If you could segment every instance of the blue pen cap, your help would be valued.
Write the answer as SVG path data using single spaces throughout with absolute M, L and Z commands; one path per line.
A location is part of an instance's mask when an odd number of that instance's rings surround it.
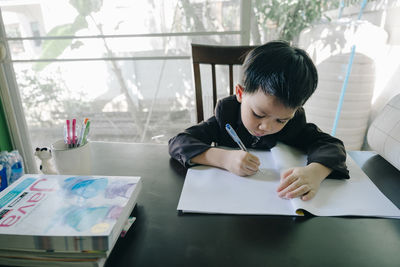
M 246 147 L 244 145 L 238 136 L 235 131 L 228 122 L 225 126 L 226 129 L 228 133 L 232 138 L 238 145 L 242 150 L 247 151 Z
M 228 122 L 225 126 L 226 129 L 229 135 L 233 138 L 235 142 L 239 143 L 240 141 L 240 140 L 236 133 L 229 123 Z

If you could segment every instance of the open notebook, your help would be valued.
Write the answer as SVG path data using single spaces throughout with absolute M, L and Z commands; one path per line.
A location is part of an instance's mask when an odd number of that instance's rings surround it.
M 277 215 L 302 215 L 303 209 L 317 216 L 352 216 L 395 217 L 400 219 L 400 211 L 390 200 L 386 198 L 349 156 L 347 160 L 347 165 L 349 169 L 351 178 L 347 180 L 325 179 L 322 183 L 317 195 L 310 201 L 303 201 L 298 198 L 289 200 L 279 198 L 276 191 L 279 184 L 279 173 L 284 169 L 295 166 L 304 166 L 306 162 L 306 156 L 283 144 L 279 144 L 269 152 L 252 151 L 260 158 L 262 171 L 250 177 L 241 177 L 221 169 L 205 166 L 196 166 L 188 170 L 177 209 L 184 212 L 207 213 Z

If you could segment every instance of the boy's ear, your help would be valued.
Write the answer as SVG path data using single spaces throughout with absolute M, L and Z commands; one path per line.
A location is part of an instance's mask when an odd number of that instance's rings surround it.
M 240 84 L 237 84 L 235 87 L 235 94 L 238 102 L 241 103 L 242 99 L 242 97 L 244 89 Z

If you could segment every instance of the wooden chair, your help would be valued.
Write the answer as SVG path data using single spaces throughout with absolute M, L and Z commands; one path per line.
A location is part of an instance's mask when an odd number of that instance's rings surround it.
M 203 121 L 204 117 L 202 91 L 200 69 L 200 64 L 211 64 L 212 81 L 213 108 L 215 108 L 217 101 L 216 76 L 215 71 L 215 65 L 229 65 L 229 94 L 233 95 L 233 65 L 242 65 L 246 54 L 256 46 L 219 46 L 209 45 L 191 44 L 195 87 L 195 91 L 197 115 L 197 121 L 199 122 Z

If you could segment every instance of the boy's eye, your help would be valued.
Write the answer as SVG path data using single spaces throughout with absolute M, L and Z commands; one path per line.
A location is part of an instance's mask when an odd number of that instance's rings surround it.
M 265 117 L 257 114 L 256 114 L 253 110 L 253 115 L 257 118 L 262 118 Z
M 288 122 L 287 120 L 281 120 L 277 119 L 277 122 L 281 124 L 284 124 Z

